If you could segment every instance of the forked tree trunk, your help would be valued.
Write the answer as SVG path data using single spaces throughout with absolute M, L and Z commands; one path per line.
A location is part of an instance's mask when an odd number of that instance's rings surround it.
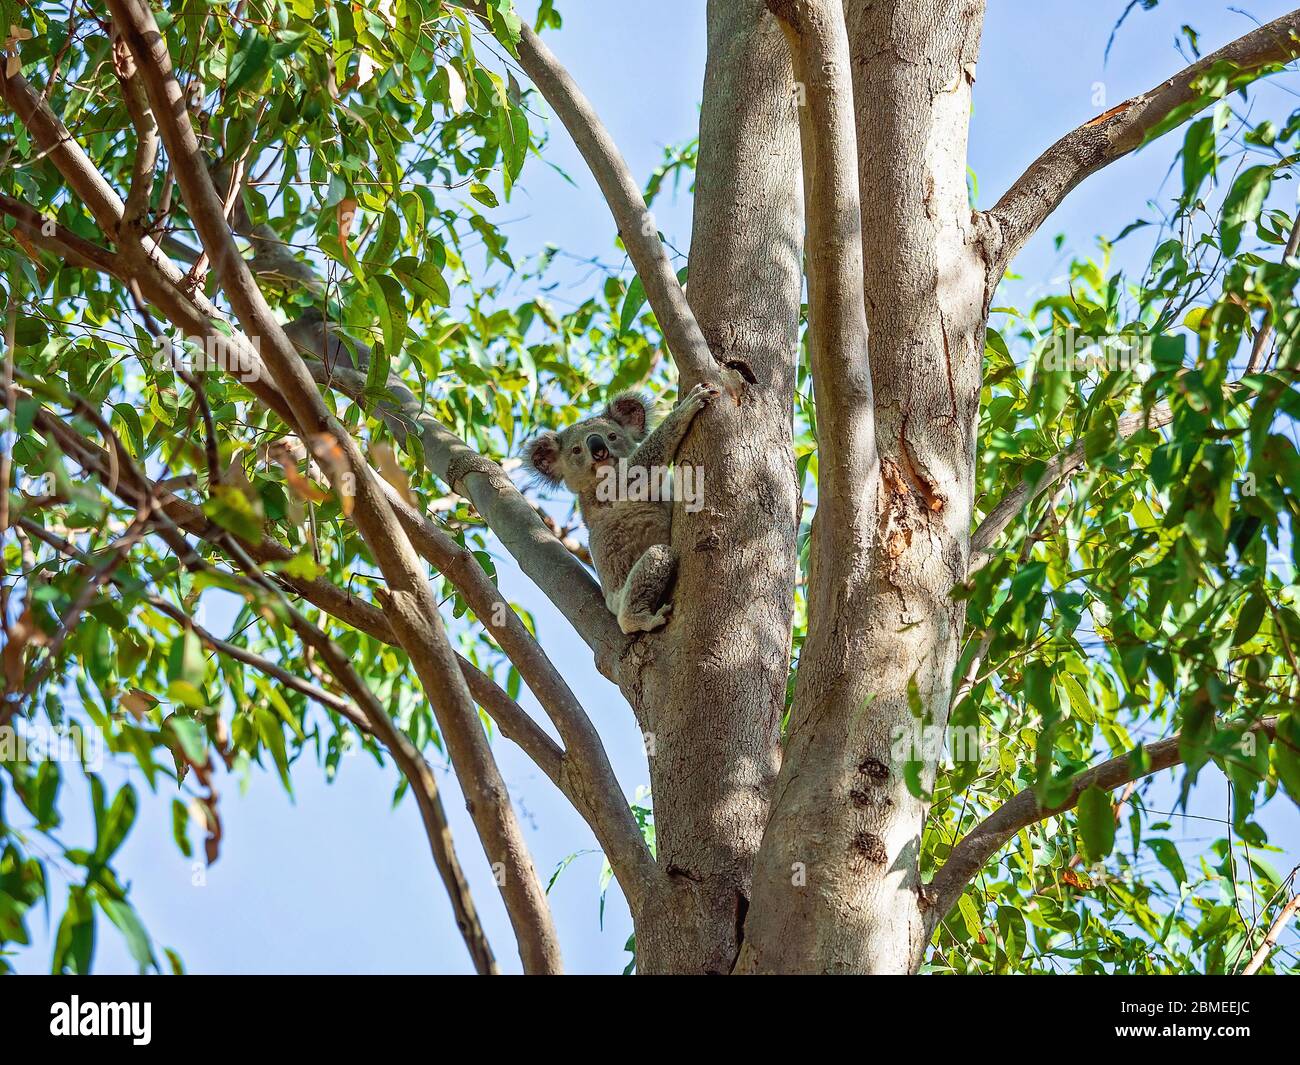
M 975 448 L 988 271 L 976 244 L 966 180 L 967 132 L 983 5 L 967 0 L 934 0 L 900 5 L 860 1 L 847 4 L 858 140 L 865 257 L 865 287 L 880 476 L 870 544 L 859 558 L 853 540 L 832 534 L 840 552 L 814 560 L 815 585 L 826 593 L 812 614 L 773 812 L 760 853 L 740 969 L 755 972 L 914 972 L 926 944 L 918 857 L 927 807 L 906 786 L 902 765 L 911 755 L 924 759 L 923 784 L 928 789 L 935 773 L 929 744 L 909 742 L 919 732 L 908 694 L 912 684 L 930 727 L 944 729 L 965 611 L 949 592 L 966 574 L 973 503 Z
M 679 909 L 670 922 L 647 914 L 637 927 L 643 971 L 910 972 L 918 968 L 926 942 L 918 855 L 927 804 L 909 793 L 902 763 L 925 754 L 911 702 L 919 696 L 930 727 L 946 724 L 964 613 L 950 591 L 965 576 L 971 527 L 981 358 L 992 275 L 980 251 L 967 192 L 967 129 L 983 8 L 971 0 L 938 0 L 901 5 L 849 0 L 847 10 L 860 172 L 865 294 L 878 452 L 848 497 L 820 500 L 813 540 L 809 626 L 779 778 L 769 793 L 784 678 L 795 523 L 788 431 L 793 336 L 796 139 L 783 102 L 801 94 L 771 50 L 783 46 L 777 23 L 758 3 L 713 4 L 690 294 L 716 354 L 743 356 L 759 375 L 761 403 L 703 423 L 685 459 L 707 465 L 706 509 L 677 523 L 674 538 L 684 554 L 676 622 L 647 673 L 642 705 L 657 745 L 651 771 L 662 859 L 680 874 Z M 853 398 L 818 394 L 819 422 Z M 837 457 L 823 440 L 818 458 L 824 481 Z M 838 254 L 820 238 L 807 255 Z M 921 776 L 927 789 L 935 773 L 930 757 Z

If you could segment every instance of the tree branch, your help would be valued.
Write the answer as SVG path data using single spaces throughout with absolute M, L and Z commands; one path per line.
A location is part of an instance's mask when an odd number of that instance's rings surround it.
M 426 467 L 453 491 L 467 498 L 531 581 L 550 599 L 594 652 L 598 669 L 609 679 L 619 681 L 618 666 L 632 639 L 621 633 L 593 577 L 548 528 L 499 464 L 478 453 L 434 418 L 423 412 L 423 405 L 395 375 L 389 375 L 387 399 L 379 401 L 374 408 L 400 442 L 410 431 L 419 435 Z M 365 393 L 366 373 L 343 364 L 332 344 L 327 344 L 323 322 L 317 321 L 307 329 L 290 329 L 296 345 L 314 357 L 308 365 L 315 379 L 360 402 Z M 358 345 L 358 365 L 364 366 L 369 351 Z
M 0 70 L 0 94 L 26 128 L 33 139 L 87 207 L 105 235 L 119 245 L 118 255 L 105 260 L 106 252 L 88 260 L 105 273 L 123 280 L 130 271 L 145 295 L 174 324 L 194 334 L 219 339 L 236 359 L 232 368 L 246 384 L 265 381 L 267 375 L 258 352 L 239 332 L 231 339 L 212 327 L 214 321 L 226 322 L 226 316 L 198 290 L 181 291 L 184 275 L 149 236 L 132 232 L 135 226 L 122 233 L 125 205 L 40 94 L 35 92 L 20 75 L 4 76 Z M 260 394 L 253 386 L 253 392 L 289 426 L 293 425 L 292 415 L 277 389 L 265 387 Z
M 1063 137 L 1039 157 L 984 216 L 990 224 L 989 235 L 995 279 L 1000 277 L 1013 257 L 1069 193 L 1087 177 L 1140 147 L 1167 120 L 1182 120 L 1212 104 L 1215 99 L 1199 90 L 1196 81 L 1222 64 L 1231 67 L 1229 74 L 1261 75 L 1300 56 L 1300 9 L 1270 22 L 1196 62 L 1158 86 L 1111 109 Z
M 559 949 L 551 916 L 511 805 L 444 630 L 433 598 L 413 551 L 378 486 L 378 477 L 364 464 L 356 444 L 330 412 L 240 256 L 226 223 L 224 208 L 208 174 L 166 46 L 148 6 L 138 0 L 113 0 L 109 9 L 135 60 L 186 206 L 238 319 L 249 333 L 263 338 L 265 361 L 305 443 L 331 458 L 329 473 L 340 498 L 355 497 L 354 518 L 388 584 L 385 611 L 430 700 L 490 861 L 507 874 L 497 879 L 517 937 L 527 972 L 559 972 Z
M 84 239 L 42 215 L 28 205 L 0 193 L 0 212 L 14 218 L 22 232 L 30 243 L 78 267 L 98 271 L 120 280 L 122 273 L 121 266 L 107 249 Z
M 971 537 L 971 557 L 967 574 L 973 575 L 991 561 L 990 549 L 1002 534 L 1030 505 L 1044 494 L 1067 480 L 1086 465 L 1087 458 L 1085 442 L 1081 441 L 1051 458 L 1039 478 L 1031 484 L 1024 480 L 1007 493 L 986 515 Z M 1117 435 L 1121 441 L 1144 429 L 1154 430 L 1170 424 L 1174 414 L 1167 403 L 1159 403 L 1148 411 L 1127 413 L 1118 418 Z
M 163 515 L 179 529 L 220 548 L 224 542 L 224 531 L 213 525 L 200 508 L 184 500 L 135 471 L 124 451 L 116 458 L 76 432 L 64 420 L 38 407 L 32 424 L 57 444 L 64 454 L 131 507 L 151 496 L 157 498 Z M 472 692 L 508 739 L 518 744 L 553 780 L 559 777 L 563 752 L 495 682 L 463 657 L 456 658 Z M 382 611 L 325 580 L 296 578 L 283 574 L 271 574 L 275 580 L 327 614 L 383 642 L 400 647 Z M 255 544 L 241 540 L 242 549 L 260 566 L 288 562 L 296 552 L 273 540 L 264 539 Z M 28 399 L 27 394 L 15 389 L 15 394 Z
M 357 445 L 325 404 L 303 362 L 276 319 L 236 247 L 226 221 L 225 206 L 211 182 L 166 45 L 148 5 L 140 0 L 109 0 L 113 18 L 136 61 L 186 206 L 238 320 L 250 335 L 262 337 L 265 362 L 293 414 L 300 436 L 324 462 L 339 498 L 354 497 L 353 518 L 387 583 L 383 594 L 384 611 L 429 698 L 489 860 L 506 875 L 497 879 L 518 940 L 526 972 L 560 972 L 559 948 L 552 918 L 504 784 L 501 778 L 416 555 L 379 486 L 379 478 L 362 459 Z
M 1300 907 L 1300 894 L 1296 894 L 1285 905 L 1267 932 L 1260 946 L 1243 970 L 1242 975 L 1255 975 L 1267 960 L 1287 924 Z
M 60 619 L 56 634 L 50 642 L 41 665 L 25 684 L 21 699 L 0 708 L 0 726 L 6 725 L 22 701 L 30 701 L 52 671 L 61 649 L 95 598 L 101 586 L 111 580 L 113 574 L 125 560 L 131 548 L 147 534 L 151 521 L 150 505 L 142 503 L 128 529 L 103 550 L 108 557 L 101 565 L 88 559 L 85 565 L 85 580 L 76 597 Z
M 6 65 L 0 63 L 0 95 L 86 206 L 109 240 L 117 240 L 118 222 L 122 213 L 122 201 L 82 150 L 70 133 L 52 112 L 45 101 L 16 70 L 11 74 L 6 73 Z
M 619 878 L 633 913 L 639 912 L 647 888 L 658 879 L 659 873 L 617 779 L 596 728 L 557 669 L 474 557 L 388 488 L 391 503 L 417 551 L 460 589 L 471 609 L 496 640 L 550 716 L 565 746 L 564 765 L 573 778 L 568 792 L 596 835 Z
M 149 209 L 155 169 L 159 152 L 159 138 L 157 126 L 150 108 L 145 90 L 128 47 L 119 37 L 113 41 L 114 70 L 121 86 L 123 99 L 137 135 L 136 151 L 133 160 L 131 182 L 121 222 L 124 227 L 139 228 Z
M 335 676 L 365 710 L 359 712 L 353 704 L 306 681 L 261 656 L 217 638 L 176 607 L 157 596 L 150 596 L 147 601 L 220 653 L 248 665 L 298 691 L 349 720 L 353 725 L 384 742 L 411 786 L 421 813 L 434 861 L 449 896 L 457 923 L 478 973 L 486 975 L 498 973 L 493 953 L 482 926 L 455 850 L 440 793 L 431 770 L 414 746 L 395 728 L 372 693 L 348 667 L 345 677 Z M 18 520 L 27 531 L 60 553 L 89 562 L 88 557 L 79 548 L 24 517 Z M 132 484 L 148 483 L 125 456 Z M 321 630 L 315 629 L 315 643 L 329 642 Z M 161 497 L 156 486 L 150 485 L 150 498 L 157 502 Z M 295 612 L 297 625 L 314 628 Z M 259 583 L 266 581 L 260 572 L 254 576 Z
M 932 931 L 955 904 L 967 885 L 1008 840 L 1025 827 L 1074 808 L 1083 792 L 1091 787 L 1108 791 L 1182 763 L 1179 733 L 1143 747 L 1145 766 L 1139 769 L 1130 753 L 1109 760 L 1080 773 L 1073 779 L 1067 800 L 1055 807 L 1043 807 L 1033 788 L 1023 789 L 977 825 L 951 849 L 947 860 L 924 889 L 927 928 Z M 1251 729 L 1274 736 L 1277 717 L 1269 717 L 1256 722 Z
M 494 956 L 477 916 L 466 880 L 457 860 L 445 811 L 432 769 L 414 745 L 390 718 L 372 691 L 359 677 L 348 658 L 319 627 L 313 625 L 281 595 L 293 626 L 305 643 L 316 650 L 340 684 L 360 707 L 371 732 L 386 746 L 410 783 L 422 816 L 433 857 L 451 899 L 458 926 L 480 974 L 497 973 Z M 237 547 L 232 538 L 228 544 L 249 576 L 274 592 L 274 587 Z M 525 938 L 516 931 L 527 971 L 531 960 Z M 461 784 L 469 802 L 471 789 Z M 508 901 L 507 908 L 513 919 L 516 915 Z
M 505 736 L 518 744 L 574 804 L 587 821 L 606 852 L 634 912 L 658 874 L 595 730 L 561 677 L 471 556 L 472 569 L 455 561 L 461 549 L 409 506 L 401 505 L 398 516 L 423 555 L 436 566 L 450 564 L 449 581 L 464 587 L 476 571 L 486 586 L 469 595 L 479 616 L 509 656 L 520 656 L 517 668 L 574 749 L 564 753 L 493 681 L 460 656 L 456 658 L 473 697 L 494 719 Z M 144 288 L 170 319 L 189 333 L 236 345 L 241 377 L 256 396 L 289 420 L 282 398 L 266 381 L 256 352 L 238 332 L 228 338 L 180 292 L 148 269 L 141 276 Z M 382 612 L 322 581 L 284 580 L 286 584 L 328 613 L 384 641 L 399 644 Z M 563 589 L 561 604 L 583 601 L 591 576 L 566 554 L 562 563 L 547 568 Z M 174 498 L 167 505 L 174 520 L 193 535 L 210 536 L 211 524 L 198 508 Z M 535 545 L 554 558 L 555 538 L 528 512 L 525 546 Z M 249 548 L 258 562 L 283 562 L 294 553 L 270 540 Z M 584 614 L 599 623 L 613 620 L 602 600 L 593 609 L 584 603 Z M 513 638 L 505 638 L 492 621 L 497 615 L 519 627 Z M 62 446 L 84 463 L 66 436 L 71 431 L 58 424 L 52 427 Z M 530 507 L 501 471 L 490 491 L 503 480 L 525 509 Z M 627 641 L 618 634 L 619 642 L 606 638 L 615 649 L 604 657 L 615 657 Z M 580 580 L 563 580 L 565 570 L 576 570 Z M 507 511 L 511 519 L 525 515 L 516 505 Z M 419 410 L 419 402 L 402 388 L 412 408 Z M 383 481 L 380 488 L 393 500 L 391 488 Z M 358 375 L 357 395 L 364 386 L 364 375 Z M 92 264 L 106 270 L 117 263 Z M 442 429 L 442 439 L 456 439 Z M 568 706 L 558 702 L 568 692 Z M 466 449 L 483 463 L 499 468 Z M 488 587 L 497 601 L 485 596 Z
M 952 695 L 950 709 L 955 712 L 979 681 L 980 668 L 998 632 L 994 629 L 988 629 L 981 634 L 963 677 Z M 1043 539 L 1049 526 L 1053 524 L 1055 506 L 1063 489 L 1063 482 L 1059 482 L 1050 494 L 1050 498 L 1042 516 L 1032 532 L 1025 539 L 1020 550 L 1018 562 L 1022 566 L 1028 562 L 1037 543 Z
M 790 48 L 795 81 L 806 89 L 800 112 L 806 215 L 805 255 L 808 284 L 809 347 L 815 393 L 819 399 L 817 432 L 820 453 L 828 458 L 820 467 L 819 504 L 830 512 L 814 525 L 826 551 L 856 538 L 863 515 L 875 512 L 868 501 L 879 478 L 865 298 L 857 139 L 849 43 L 842 0 L 767 0 L 767 6 L 780 22 Z
M 233 644 L 216 636 L 174 605 L 156 595 L 149 595 L 146 600 L 150 606 L 171 618 L 183 628 L 191 631 L 215 653 L 248 666 L 318 703 L 325 708 L 343 717 L 365 734 L 374 735 L 373 730 L 366 718 L 349 701 L 306 680 L 248 649 Z M 25 527 L 35 535 L 45 531 L 29 522 Z

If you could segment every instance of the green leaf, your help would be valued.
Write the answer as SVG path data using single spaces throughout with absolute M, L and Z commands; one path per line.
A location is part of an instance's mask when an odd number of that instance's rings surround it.
M 49 331 L 44 321 L 36 316 L 26 316 L 20 318 L 15 327 L 14 338 L 16 347 L 43 347 L 49 338 Z
M 285 34 L 279 38 L 271 47 L 270 52 L 272 59 L 278 59 L 285 58 L 294 54 L 304 40 L 311 36 L 311 30 L 302 30 L 297 32 Z
M 441 307 L 448 307 L 450 303 L 450 295 L 447 283 L 437 266 L 428 261 L 420 262 L 410 256 L 405 256 L 398 259 L 393 265 L 392 270 L 416 299 L 417 303 L 428 302 Z
M 189 717 L 179 713 L 166 718 L 167 727 L 176 738 L 188 759 L 198 765 L 203 765 L 207 758 L 207 737 L 196 721 Z
M 258 83 L 270 68 L 272 61 L 272 50 L 271 41 L 257 30 L 251 27 L 244 31 L 238 43 L 236 54 L 229 61 L 226 89 L 227 97 L 232 96 L 245 86 L 254 85 L 255 79 Z
M 1276 728 L 1276 737 L 1271 747 L 1273 766 L 1283 786 L 1294 802 L 1300 805 L 1300 722 L 1294 714 L 1284 714 L 1279 718 Z
M 201 641 L 192 629 L 186 628 L 171 646 L 168 667 L 168 679 L 172 681 L 180 680 L 197 687 L 202 685 L 206 672 L 206 662 Z
M 113 405 L 114 417 L 113 421 L 125 427 L 127 440 L 135 457 L 140 458 L 146 454 L 143 431 L 139 414 L 134 407 L 126 403 L 118 403 Z
M 384 351 L 389 360 L 394 360 L 399 356 L 407 336 L 407 312 L 404 290 L 395 277 L 380 274 L 375 276 L 374 280 L 380 289 L 383 297 L 379 307 Z M 387 371 L 374 382 L 377 386 L 384 386 L 387 382 Z
M 638 314 L 647 301 L 647 295 L 639 275 L 634 277 L 628 288 L 623 301 L 619 316 L 620 321 L 619 336 L 626 336 L 634 323 Z
M 1213 173 L 1218 162 L 1217 147 L 1217 135 L 1227 122 L 1229 112 L 1225 104 L 1219 104 L 1213 114 L 1191 123 L 1186 134 L 1182 153 L 1183 161 L 1183 201 L 1189 204 L 1193 201 L 1206 177 Z
M 1226 255 L 1234 255 L 1239 249 L 1244 226 L 1255 221 L 1261 213 L 1273 179 L 1273 167 L 1266 165 L 1257 165 L 1242 172 L 1235 181 L 1224 202 L 1221 236 L 1221 245 Z
M 469 189 L 470 195 L 477 201 L 492 209 L 501 205 L 496 195 L 490 187 L 480 182 L 475 182 L 470 184 Z
M 287 560 L 267 567 L 288 577 L 299 580 L 308 581 L 319 579 L 325 571 L 325 567 L 317 563 L 309 553 L 301 552 Z
M 1233 647 L 1238 647 L 1250 641 L 1258 631 L 1266 611 L 1268 602 L 1267 597 L 1258 593 L 1253 593 L 1246 601 L 1239 614 L 1232 642 Z
M 139 973 L 144 974 L 148 969 L 158 967 L 150 938 L 133 907 L 123 900 L 102 897 L 98 900 L 101 908 L 113 923 L 122 933 L 127 943 L 129 951 L 139 967 Z
M 173 836 L 178 848 L 187 859 L 193 857 L 193 849 L 188 836 L 188 830 L 190 819 L 188 810 L 184 803 L 177 799 L 172 799 L 172 828 Z
M 121 846 L 135 821 L 138 809 L 138 796 L 133 786 L 127 782 L 117 794 L 107 816 L 102 833 L 96 843 L 95 860 L 101 863 L 107 862 Z
M 260 500 L 251 500 L 238 486 L 221 484 L 212 487 L 212 496 L 203 503 L 203 512 L 217 524 L 244 540 L 255 543 L 262 539 L 263 526 Z
M 283 731 L 279 720 L 264 707 L 257 707 L 254 712 L 258 735 L 271 753 L 286 792 L 292 795 L 293 791 Z
M 958 900 L 958 908 L 968 933 L 971 939 L 978 939 L 982 931 L 982 925 L 979 911 L 969 894 L 963 894 Z
M 505 191 L 508 199 L 515 182 L 521 173 L 526 157 L 530 141 L 527 117 L 523 109 L 503 101 L 498 109 L 499 139 L 504 163 L 503 180 Z
M 1077 808 L 1078 824 L 1085 858 L 1091 863 L 1099 862 L 1111 854 L 1115 839 L 1115 823 L 1112 803 L 1108 792 L 1095 787 L 1089 787 L 1081 793 Z
M 1002 939 L 1005 952 L 1010 962 L 1018 962 L 1023 956 L 1027 943 L 1024 915 L 1015 906 L 1003 905 L 997 907 L 997 921 L 999 933 Z
M 1176 886 L 1180 887 L 1188 882 L 1187 873 L 1175 844 L 1170 839 L 1157 837 L 1148 840 L 1147 844 L 1160 862 L 1174 879 Z
M 90 963 L 94 952 L 95 930 L 94 911 L 83 887 L 75 885 L 69 890 L 68 904 L 57 932 L 53 954 L 52 972 L 56 974 L 71 972 L 84 975 L 90 971 Z

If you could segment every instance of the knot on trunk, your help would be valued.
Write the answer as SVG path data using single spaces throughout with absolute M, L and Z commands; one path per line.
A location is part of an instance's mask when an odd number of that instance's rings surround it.
M 872 833 L 863 831 L 855 834 L 852 839 L 851 846 L 853 851 L 863 862 L 875 864 L 885 864 L 888 860 L 887 850 L 883 840 L 878 836 Z
M 888 779 L 889 773 L 888 767 L 880 760 L 873 758 L 867 758 L 858 765 L 858 772 L 866 776 L 874 783 L 882 783 Z

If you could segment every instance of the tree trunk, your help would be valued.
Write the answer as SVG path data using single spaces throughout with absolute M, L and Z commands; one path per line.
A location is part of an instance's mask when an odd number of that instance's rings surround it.
M 814 534 L 809 632 L 799 666 L 795 703 L 770 819 L 759 856 L 739 972 L 907 973 L 919 967 L 926 943 L 919 872 L 920 842 L 928 804 L 910 793 L 903 772 L 910 756 L 922 760 L 921 783 L 930 788 L 936 764 L 912 706 L 922 707 L 924 724 L 941 731 L 946 724 L 964 613 L 950 589 L 965 577 L 971 527 L 981 360 L 989 291 L 966 189 L 966 133 L 984 5 L 973 0 L 932 0 L 904 5 L 849 0 L 846 4 L 856 106 L 869 349 L 879 460 L 879 489 L 867 502 L 870 514 L 843 513 L 843 501 L 820 500 L 817 522 L 833 515 L 835 526 Z M 836 456 L 818 453 L 823 471 Z M 819 407 L 839 397 L 818 395 Z
M 663 634 L 640 641 L 632 653 L 646 656 L 632 700 L 647 736 L 659 860 L 674 887 L 659 904 L 649 905 L 636 922 L 639 970 L 643 972 L 729 972 L 735 962 L 753 868 L 779 763 L 779 736 L 789 664 L 799 500 L 792 450 L 792 417 L 801 289 L 801 240 L 799 142 L 788 55 L 780 30 L 760 0 L 711 0 L 708 9 L 708 52 L 688 289 L 690 304 L 718 362 L 742 362 L 753 378 L 736 403 L 725 396 L 695 423 L 678 463 L 704 469 L 703 508 L 693 514 L 676 507 L 672 539 L 680 555 L 674 618 Z M 683 374 L 681 391 L 696 383 Z

